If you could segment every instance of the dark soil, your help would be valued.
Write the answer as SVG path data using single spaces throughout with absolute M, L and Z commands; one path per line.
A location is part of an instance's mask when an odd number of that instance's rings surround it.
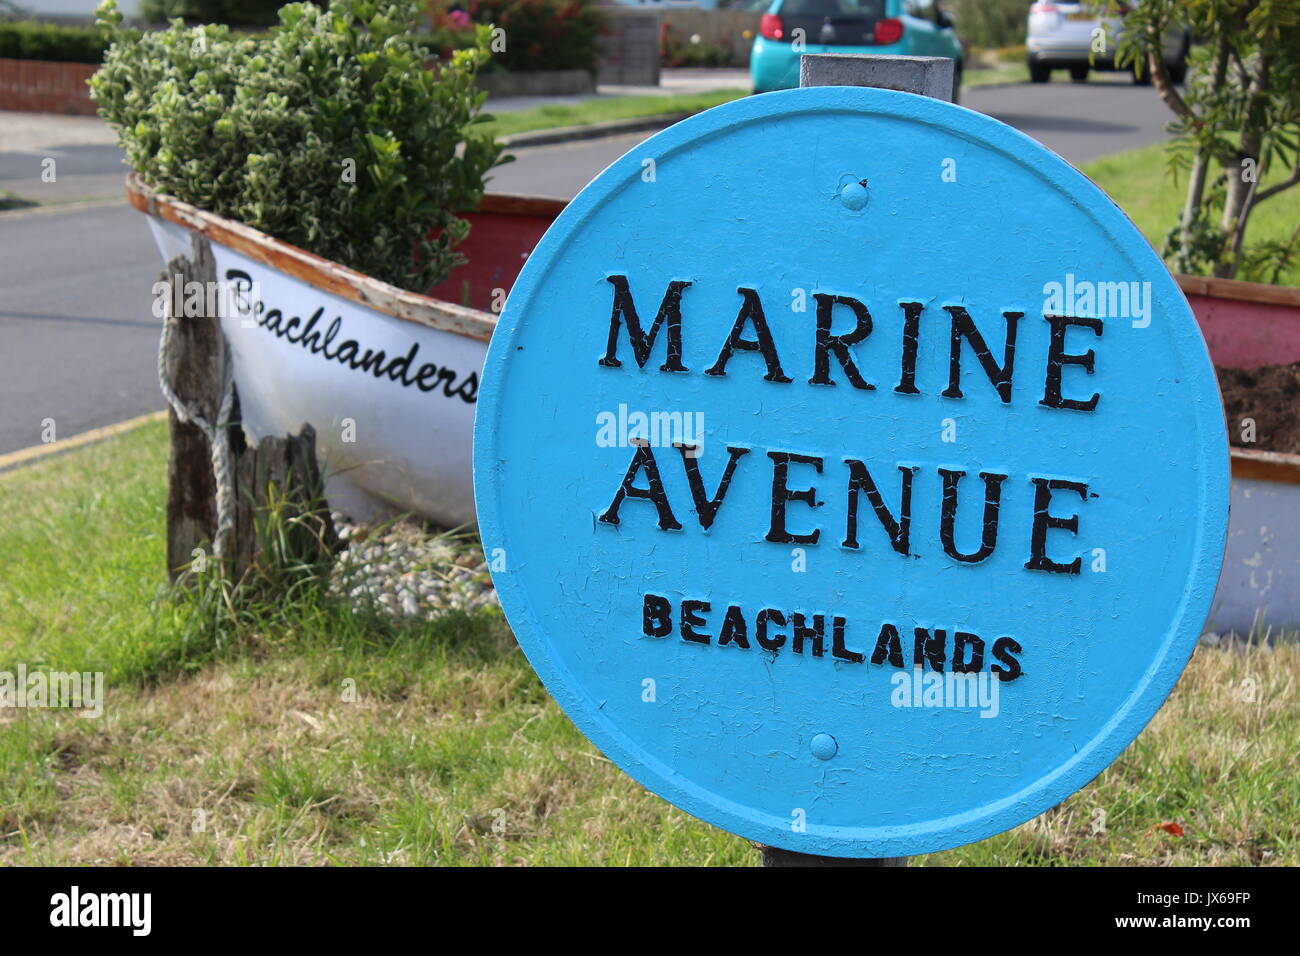
M 1256 450 L 1300 454 L 1300 363 L 1280 366 L 1264 366 L 1252 369 L 1216 368 L 1225 407 L 1230 444 Z M 1254 420 L 1254 443 L 1247 440 L 1250 436 L 1245 419 Z

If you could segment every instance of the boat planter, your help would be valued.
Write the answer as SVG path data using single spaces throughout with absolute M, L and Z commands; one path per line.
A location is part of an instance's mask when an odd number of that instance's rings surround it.
M 246 287 L 255 294 L 256 315 L 246 318 L 222 308 L 221 323 L 231 351 L 243 427 L 253 440 L 296 432 L 305 422 L 314 426 L 330 505 L 363 520 L 411 510 L 448 526 L 471 524 L 474 518 L 470 459 L 475 401 L 487 342 L 496 323 L 488 308 L 496 289 L 509 290 L 527 253 L 565 203 L 557 200 L 488 196 L 470 218 L 473 236 L 465 247 L 474 264 L 456 271 L 438 291 L 456 290 L 457 302 L 406 292 L 242 225 L 153 191 L 134 173 L 126 182 L 129 201 L 145 214 L 164 261 L 191 254 L 192 237 L 199 234 L 210 242 L 219 280 Z
M 1243 636 L 1255 631 L 1295 628 L 1300 622 L 1300 455 L 1256 450 L 1235 445 L 1231 448 L 1232 468 L 1231 511 L 1225 561 L 1206 629 Z M 1285 365 L 1300 361 L 1300 289 L 1182 275 L 1176 276 L 1201 327 L 1215 365 L 1224 368 L 1254 368 L 1266 365 Z M 1230 441 L 1240 436 L 1230 421 Z
M 220 278 L 241 271 L 258 283 L 265 314 L 278 309 L 280 333 L 263 320 L 249 329 L 239 318 L 222 317 L 233 358 L 244 427 L 254 439 L 296 432 L 305 422 L 315 426 L 331 506 L 363 520 L 410 510 L 452 527 L 474 523 L 470 455 L 477 383 L 498 310 L 530 251 L 566 204 L 563 200 L 489 194 L 468 218 L 473 229 L 461 249 L 469 260 L 427 296 L 406 292 L 234 222 L 154 192 L 133 174 L 127 184 L 130 202 L 145 213 L 165 262 L 190 252 L 192 233 L 210 240 Z M 1207 628 L 1245 635 L 1260 626 L 1293 627 L 1300 622 L 1300 455 L 1232 447 L 1231 514 L 1226 559 Z M 1219 367 L 1246 368 L 1300 361 L 1300 290 L 1180 275 L 1178 280 L 1205 335 L 1212 359 Z M 397 378 L 351 366 L 364 361 L 367 352 L 411 358 Z M 338 322 L 328 348 L 316 353 L 303 342 L 304 326 L 319 313 L 314 329 L 323 341 Z M 355 363 L 339 362 L 336 351 L 355 342 Z

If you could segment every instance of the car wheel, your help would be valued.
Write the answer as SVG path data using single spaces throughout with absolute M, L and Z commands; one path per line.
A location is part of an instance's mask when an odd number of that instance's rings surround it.
M 958 60 L 955 64 L 954 73 L 953 88 L 951 102 L 955 104 L 959 104 L 963 74 L 963 64 Z
M 1030 63 L 1029 66 L 1030 79 L 1032 83 L 1046 83 L 1050 81 L 1051 73 L 1050 67 L 1042 64 L 1034 63 Z
M 1144 59 L 1135 58 L 1131 68 L 1131 73 L 1134 85 L 1150 85 L 1152 82 L 1151 74 Z
M 1089 68 L 1085 65 L 1081 66 L 1071 66 L 1069 69 L 1071 80 L 1076 83 L 1082 83 L 1087 81 L 1089 74 Z
M 1178 85 L 1184 84 L 1187 76 L 1187 63 L 1184 58 L 1175 63 L 1167 65 L 1167 69 L 1172 82 Z

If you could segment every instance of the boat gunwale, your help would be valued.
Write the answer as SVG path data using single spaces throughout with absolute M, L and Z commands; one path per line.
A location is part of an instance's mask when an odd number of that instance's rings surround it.
M 165 220 L 248 257 L 269 268 L 292 277 L 308 285 L 396 319 L 487 342 L 495 329 L 496 317 L 489 313 L 405 290 L 275 238 L 252 227 L 202 209 L 151 188 L 135 171 L 126 177 L 127 201 L 145 215 Z M 554 218 L 567 204 L 567 200 L 507 194 L 485 194 L 476 211 L 492 214 L 511 214 Z
M 1250 479 L 1289 484 L 1300 484 L 1300 454 L 1286 453 L 1247 449 L 1236 446 L 1230 446 L 1232 477 L 1238 479 Z

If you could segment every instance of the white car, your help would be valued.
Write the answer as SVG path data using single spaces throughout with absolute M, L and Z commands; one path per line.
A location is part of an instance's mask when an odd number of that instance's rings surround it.
M 1150 82 L 1149 71 L 1143 67 L 1116 67 L 1115 58 L 1123 29 L 1123 16 L 1100 18 L 1094 8 L 1074 0 L 1034 2 L 1029 10 L 1026 49 L 1031 82 L 1047 83 L 1053 69 L 1067 69 L 1074 82 L 1085 82 L 1090 70 L 1130 70 L 1136 83 Z M 1184 29 L 1169 30 L 1163 40 L 1163 58 L 1172 80 L 1181 84 L 1186 78 L 1190 33 Z

